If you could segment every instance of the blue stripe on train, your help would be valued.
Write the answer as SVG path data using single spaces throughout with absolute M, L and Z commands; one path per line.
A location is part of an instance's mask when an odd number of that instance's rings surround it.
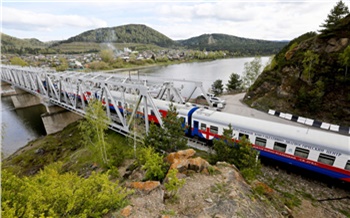
M 317 166 L 313 166 L 313 165 L 301 162 L 302 161 L 295 160 L 285 157 L 279 155 L 264 151 L 260 151 L 260 155 L 265 157 L 279 161 L 286 163 L 303 168 L 332 177 L 338 179 L 342 179 L 349 178 L 349 176 L 345 175 L 346 174 L 336 172 L 331 170 L 322 168 Z
M 189 111 L 187 115 L 188 117 L 188 125 L 189 129 L 186 129 L 185 134 L 192 134 L 191 132 L 192 124 L 191 126 L 192 122 L 192 116 L 194 112 L 198 109 L 199 109 L 199 107 L 195 107 L 193 108 Z

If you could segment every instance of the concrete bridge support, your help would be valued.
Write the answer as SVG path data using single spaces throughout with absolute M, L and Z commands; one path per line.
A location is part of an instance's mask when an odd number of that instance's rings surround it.
M 81 119 L 83 118 L 79 115 L 56 106 L 52 106 L 50 107 L 46 107 L 48 112 L 42 115 L 41 115 L 45 128 L 47 134 L 52 134 L 61 131 L 68 125 Z
M 29 107 L 41 104 L 41 99 L 38 97 L 34 95 L 27 93 L 24 92 L 25 93 L 18 94 L 17 89 L 16 90 L 17 95 L 12 95 L 11 98 L 15 108 L 17 108 L 16 109 Z M 20 90 L 19 92 L 23 92 L 24 91 Z
M 13 87 L 12 88 L 12 84 L 5 82 L 1 81 L 1 96 L 11 96 L 16 94 L 16 93 Z

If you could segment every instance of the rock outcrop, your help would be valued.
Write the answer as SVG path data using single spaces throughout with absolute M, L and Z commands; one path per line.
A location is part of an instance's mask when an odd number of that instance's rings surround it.
M 330 32 L 319 34 L 309 32 L 293 40 L 277 54 L 274 58 L 273 64 L 262 73 L 251 87 L 244 98 L 244 102 L 256 108 L 267 112 L 270 109 L 281 111 L 325 122 L 346 126 L 350 126 L 350 88 L 349 84 L 350 80 L 350 73 L 346 73 L 346 68 L 350 68 L 341 61 L 340 56 L 350 44 L 350 15 L 344 18 L 339 26 Z
M 170 169 L 177 169 L 179 173 L 181 173 L 185 174 L 189 171 L 194 171 L 198 173 L 201 172 L 211 165 L 205 160 L 200 157 L 192 158 L 195 154 L 195 151 L 192 149 L 188 149 L 186 150 L 171 153 L 166 157 L 166 161 L 170 164 Z
M 132 206 L 132 211 L 129 217 L 133 218 L 140 217 L 160 217 L 170 215 L 170 217 L 190 217 L 199 218 L 222 217 L 278 217 L 283 217 L 280 212 L 275 209 L 270 203 L 260 199 L 253 194 L 250 186 L 245 181 L 237 169 L 233 166 L 222 161 L 215 166 L 218 172 L 213 175 L 209 175 L 202 173 L 193 173 L 185 178 L 186 182 L 184 186 L 179 190 L 177 199 L 170 203 L 163 202 L 164 192 L 160 189 L 156 189 L 147 194 L 142 193 L 133 195 L 130 200 Z M 188 154 L 192 151 L 187 151 L 184 153 Z M 183 157 L 189 156 L 187 155 L 180 155 Z M 264 186 L 267 190 L 269 188 Z

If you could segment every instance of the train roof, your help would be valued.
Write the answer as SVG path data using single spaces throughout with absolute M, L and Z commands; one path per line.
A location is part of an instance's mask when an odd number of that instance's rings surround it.
M 263 120 L 255 118 L 241 116 L 233 114 L 209 110 L 200 108 L 193 113 L 193 119 L 196 119 L 205 121 L 228 127 L 229 123 L 233 127 L 254 132 L 288 140 L 296 143 L 300 143 L 304 145 L 316 146 L 325 149 L 329 149 L 338 151 L 344 154 L 350 154 L 350 137 L 348 136 L 342 135 L 335 133 L 317 129 L 310 127 L 301 127 Z
M 159 109 L 166 110 L 168 110 L 170 105 L 171 104 L 172 104 L 176 107 L 176 111 L 181 115 L 187 116 L 188 112 L 192 109 L 197 107 L 196 106 L 188 103 L 184 104 L 181 104 L 169 102 L 163 100 L 153 99 L 153 101 Z
M 183 116 L 187 116 L 188 112 L 192 109 L 196 107 L 197 106 L 188 103 L 184 104 L 180 104 L 166 101 L 152 98 L 152 100 L 157 108 L 163 110 L 168 110 L 171 103 L 172 104 L 175 106 L 178 113 Z M 126 102 L 130 104 L 135 104 L 137 99 L 139 96 L 128 93 L 124 93 L 125 99 Z M 121 92 L 111 91 L 111 92 L 115 99 L 120 101 L 122 96 Z M 142 107 L 143 106 L 143 102 L 139 105 Z M 148 100 L 148 105 L 150 105 L 150 103 Z

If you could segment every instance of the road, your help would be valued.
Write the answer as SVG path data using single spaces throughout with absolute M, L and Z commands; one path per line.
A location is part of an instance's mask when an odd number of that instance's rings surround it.
M 232 95 L 228 95 L 220 96 L 220 98 L 225 100 L 226 101 L 226 105 L 224 109 L 222 111 L 224 112 L 231 113 L 243 116 L 255 118 L 274 122 L 286 124 L 291 125 L 307 127 L 304 125 L 291 121 L 271 115 L 267 113 L 249 107 L 243 103 L 242 102 L 243 96 L 244 98 L 245 93 L 240 93 L 238 94 Z

